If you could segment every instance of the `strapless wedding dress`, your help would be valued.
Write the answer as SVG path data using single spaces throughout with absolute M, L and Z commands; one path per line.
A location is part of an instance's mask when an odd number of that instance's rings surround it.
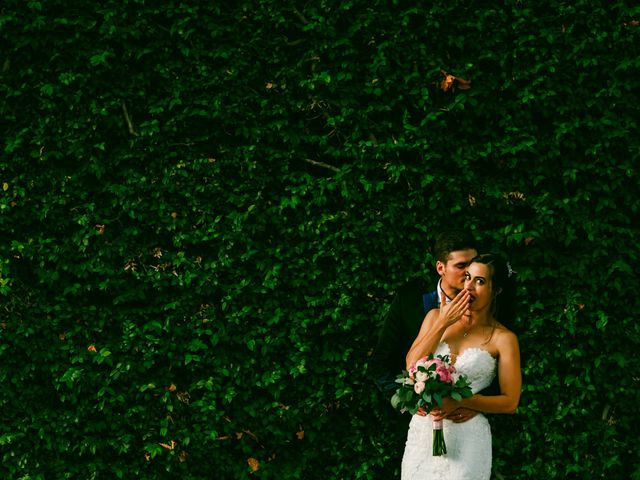
M 482 414 L 478 414 L 465 423 L 454 423 L 448 420 L 443 420 L 443 432 L 447 453 L 441 456 L 432 456 L 433 434 L 432 416 L 413 415 L 410 424 L 402 464 L 401 480 L 489 480 L 491 473 L 492 452 L 490 427 L 486 417 Z M 497 361 L 488 351 L 481 348 L 466 348 L 457 358 L 454 364 L 458 373 L 466 375 L 470 383 L 474 394 L 489 386 L 496 375 Z M 449 345 L 442 341 L 436 350 L 435 355 L 451 355 Z

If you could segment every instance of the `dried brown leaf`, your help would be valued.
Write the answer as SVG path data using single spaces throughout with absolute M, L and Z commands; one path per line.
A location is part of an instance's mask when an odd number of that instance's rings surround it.
M 441 69 L 441 73 L 444 77 L 440 84 L 440 88 L 446 92 L 455 88 L 457 88 L 461 90 L 465 90 L 469 89 L 471 85 L 471 81 L 449 74 L 445 71 Z
M 252 472 L 254 472 L 258 470 L 260 466 L 259 461 L 256 459 L 252 457 L 251 457 L 247 460 L 249 467 L 250 467 Z

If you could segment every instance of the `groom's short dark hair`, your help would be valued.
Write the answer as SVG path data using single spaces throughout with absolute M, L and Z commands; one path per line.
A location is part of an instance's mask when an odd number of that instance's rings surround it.
M 461 250 L 474 249 L 478 252 L 478 242 L 473 238 L 469 232 L 462 230 L 455 230 L 451 229 L 440 232 L 436 237 L 434 247 L 434 251 L 435 259 L 444 263 L 446 263 L 451 252 Z

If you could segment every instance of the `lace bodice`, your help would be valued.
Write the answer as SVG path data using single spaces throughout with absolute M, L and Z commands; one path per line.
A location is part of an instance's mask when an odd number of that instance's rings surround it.
M 496 373 L 497 365 L 497 361 L 487 350 L 477 347 L 466 348 L 457 358 L 453 358 L 457 373 L 466 375 L 471 387 L 473 394 L 477 393 L 490 385 Z M 448 355 L 453 357 L 449 345 L 445 342 L 441 342 L 435 352 L 436 355 Z

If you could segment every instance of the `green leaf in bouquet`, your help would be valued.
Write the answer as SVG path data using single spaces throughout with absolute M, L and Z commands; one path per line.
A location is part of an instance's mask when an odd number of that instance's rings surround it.
M 461 394 L 455 391 L 454 390 L 451 394 L 451 396 L 454 400 L 459 401 L 463 398 Z
M 458 388 L 464 388 L 469 386 L 469 382 L 468 382 L 466 377 L 461 375 L 455 383 L 455 387 Z
M 412 398 L 414 393 L 413 389 L 410 389 L 406 388 L 408 389 L 403 389 L 400 391 L 401 399 L 405 402 L 410 401 Z
M 433 399 L 434 399 L 438 406 L 442 406 L 442 396 L 438 393 L 434 393 L 433 395 Z
M 391 404 L 394 409 L 398 409 L 401 408 L 401 404 L 404 402 L 397 391 L 392 397 L 391 400 Z

